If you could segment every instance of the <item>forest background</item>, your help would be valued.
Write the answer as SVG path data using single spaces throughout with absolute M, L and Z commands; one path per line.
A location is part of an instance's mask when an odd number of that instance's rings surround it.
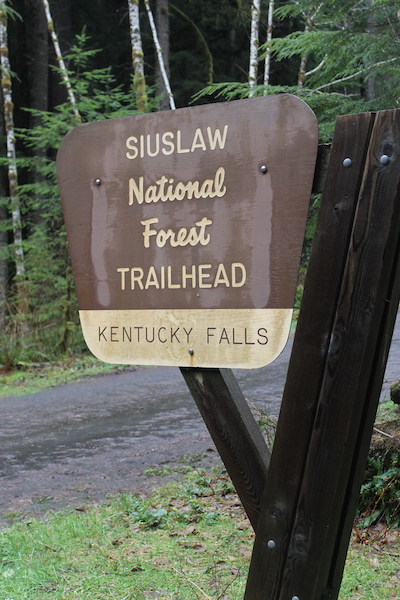
M 55 158 L 61 139 L 78 123 L 260 95 L 288 92 L 297 95 L 310 105 L 318 117 L 321 142 L 330 142 L 337 115 L 398 107 L 400 96 L 400 3 L 395 0 L 327 0 L 323 2 L 268 0 L 118 0 L 0 0 L 1 91 L 0 146 L 0 364 L 4 370 L 31 362 L 53 361 L 63 355 L 86 352 L 78 320 L 78 313 L 55 171 Z M 301 269 L 305 271 L 319 198 L 312 198 Z

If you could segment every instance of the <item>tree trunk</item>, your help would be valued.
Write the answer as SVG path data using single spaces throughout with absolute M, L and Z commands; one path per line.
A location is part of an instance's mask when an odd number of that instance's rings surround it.
M 1 224 L 7 220 L 7 211 L 5 206 L 0 201 L 0 333 L 5 331 L 6 304 L 8 281 L 7 245 L 7 231 L 2 229 Z M 0 199 L 1 199 L 7 196 L 7 176 L 6 169 L 2 166 L 0 169 Z M 5 138 L 5 134 L 3 108 L 3 101 L 1 89 L 0 90 L 1 111 L 0 126 L 0 137 L 3 141 Z M 3 157 L 6 153 L 5 143 L 1 142 L 0 153 Z
M 254 89 L 257 85 L 258 63 L 259 34 L 260 6 L 262 0 L 253 0 L 251 11 L 251 25 L 250 48 L 249 72 L 248 79 L 250 88 L 249 95 L 250 97 L 254 95 Z
M 70 0 L 50 0 L 50 9 L 57 34 L 58 41 L 63 55 L 69 52 L 73 41 L 73 32 L 72 20 L 73 2 Z
M 298 74 L 298 86 L 301 87 L 303 86 L 306 78 L 307 58 L 304 53 L 300 58 L 300 66 Z M 304 31 L 306 34 L 310 31 L 312 27 L 311 13 L 310 11 L 307 15 Z
M 25 271 L 24 254 L 22 242 L 22 228 L 19 197 L 18 194 L 18 179 L 16 157 L 14 125 L 10 66 L 8 56 L 7 19 L 5 2 L 3 0 L 0 4 L 0 38 L 1 58 L 2 80 L 1 79 L 4 105 L 4 115 L 6 139 L 8 164 L 9 195 L 11 200 L 11 208 L 13 228 L 14 249 L 17 287 L 20 287 L 25 277 Z
M 2 255 L 6 253 L 7 243 L 7 232 L 1 230 L 1 223 L 6 220 L 6 208 L 0 204 L 0 332 L 4 332 L 5 328 L 6 304 L 8 275 L 7 262 L 6 258 Z M 0 194 L 2 197 L 5 191 L 3 188 L 2 182 L 0 182 Z
M 48 70 L 49 50 L 47 22 L 42 0 L 24 0 L 25 19 L 27 24 L 26 39 L 27 50 L 29 107 L 36 110 L 45 111 L 48 109 Z M 33 128 L 41 124 L 41 119 L 33 114 L 29 115 L 30 120 L 29 127 Z
M 51 14 L 48 0 L 42 0 L 45 11 L 48 29 L 51 36 L 62 80 L 66 87 L 70 103 L 77 122 L 80 123 L 81 119 L 78 108 L 74 92 L 71 85 L 67 69 L 64 61 L 59 43 L 58 37 L 55 31 L 54 25 Z
M 305 25 L 304 32 L 309 33 L 314 27 L 315 20 L 320 10 L 324 3 L 320 3 L 320 4 L 312 6 L 305 16 Z M 303 86 L 306 78 L 313 70 L 307 73 L 307 57 L 304 53 L 300 59 L 300 66 L 298 74 L 298 86 L 301 87 Z M 324 63 L 322 61 L 321 65 Z
M 165 67 L 168 78 L 169 78 L 169 8 L 169 0 L 157 0 L 156 5 L 156 24 Z M 158 98 L 158 102 L 157 106 L 159 111 L 169 110 L 169 101 L 160 67 L 158 63 L 156 65 L 156 95 Z
M 29 27 L 27 27 L 26 34 L 28 73 L 28 81 L 29 107 L 36 111 L 47 111 L 48 107 L 49 81 L 49 71 L 48 67 L 49 57 L 49 40 L 46 17 L 43 5 L 42 0 L 24 0 L 24 7 L 25 19 Z M 29 128 L 32 129 L 43 124 L 41 117 L 34 112 L 29 114 Z M 37 169 L 33 169 L 31 173 L 31 182 L 36 183 L 44 182 L 45 178 Z M 46 157 L 46 150 L 36 148 L 32 150 L 33 156 L 40 160 Z M 35 212 L 33 217 L 36 223 L 40 222 L 42 211 L 40 207 Z
M 50 9 L 62 56 L 65 56 L 70 50 L 74 37 L 72 25 L 72 0 L 50 0 Z M 60 76 L 54 69 L 50 69 L 49 76 L 49 100 L 51 108 L 58 106 L 68 101 L 68 92 L 66 87 L 60 83 Z M 49 59 L 54 66 L 59 66 L 57 57 L 51 43 L 49 49 Z
M 139 9 L 139 0 L 128 0 L 130 26 L 132 53 L 132 62 L 134 73 L 133 82 L 133 86 L 136 99 L 136 104 L 139 111 L 144 112 L 148 112 L 148 101 L 144 70 L 144 55 L 142 46 L 140 26 Z
M 272 40 L 273 14 L 274 12 L 274 0 L 270 0 L 269 5 L 268 15 L 267 32 L 267 38 L 266 40 L 267 44 Z M 267 46 L 267 53 L 265 58 L 264 81 L 264 85 L 267 86 L 269 85 L 270 71 L 271 55 L 269 51 L 269 47 Z M 266 94 L 266 92 L 263 93 Z
M 368 77 L 364 84 L 365 94 L 365 99 L 367 102 L 375 99 L 375 77 Z M 372 10 L 375 0 L 369 0 L 367 4 L 368 4 L 371 10 L 369 14 L 367 19 L 368 25 L 367 31 L 369 36 L 373 36 L 376 29 L 376 16 Z
M 153 16 L 150 6 L 149 0 L 144 0 L 144 1 L 148 16 L 155 46 L 158 60 L 158 64 L 162 75 L 170 106 L 171 110 L 175 110 L 176 106 L 174 100 L 164 62 L 162 51 L 158 37 L 158 35 Z

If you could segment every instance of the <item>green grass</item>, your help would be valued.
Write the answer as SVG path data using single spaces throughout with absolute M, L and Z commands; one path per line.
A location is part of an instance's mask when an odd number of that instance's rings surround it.
M 386 551 L 382 549 L 355 544 L 351 545 L 348 555 L 339 598 L 342 600 L 389 600 L 392 598 L 397 598 L 400 591 L 399 568 L 400 560 L 400 544 L 396 542 L 394 549 Z
M 2 560 L 0 571 L 0 598 L 14 600 L 64 599 L 68 600 L 139 599 L 159 597 L 186 600 L 220 596 L 229 590 L 229 598 L 240 598 L 243 590 L 253 535 L 246 520 L 242 530 L 237 527 L 243 520 L 243 514 L 233 493 L 221 497 L 220 491 L 230 491 L 230 484 L 224 480 L 213 482 L 202 474 L 187 476 L 183 483 L 165 486 L 150 498 L 145 500 L 132 496 L 124 496 L 104 506 L 95 507 L 83 513 L 61 513 L 51 516 L 47 522 L 34 521 L 15 523 L 0 535 L 0 549 Z
M 5 600 L 130 600 L 155 598 L 181 600 L 209 599 L 238 600 L 243 598 L 247 572 L 254 540 L 254 534 L 228 479 L 220 472 L 190 471 L 181 481 L 164 486 L 148 498 L 123 496 L 101 506 L 95 506 L 84 512 L 68 512 L 49 515 L 45 521 L 27 520 L 15 523 L 0 533 L 0 599 Z M 370 540 L 370 547 L 353 542 L 348 556 L 340 598 L 344 600 L 386 600 L 395 596 L 400 587 L 399 574 L 399 537 L 391 533 L 390 546 Z
M 104 363 L 90 355 L 84 355 L 80 357 L 71 357 L 62 361 L 33 365 L 20 365 L 19 368 L 9 372 L 0 372 L 0 398 L 10 397 L 33 393 L 46 388 L 78 381 L 86 377 L 90 377 L 102 373 L 125 369 L 127 367 Z
M 389 421 L 395 420 L 400 418 L 400 406 L 396 405 L 391 399 L 387 399 L 379 405 L 375 424 L 378 428 L 379 425 Z

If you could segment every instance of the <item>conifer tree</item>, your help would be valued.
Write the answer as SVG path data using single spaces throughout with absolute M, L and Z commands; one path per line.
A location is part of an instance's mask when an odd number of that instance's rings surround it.
M 395 107 L 398 103 L 400 84 L 399 80 L 400 60 L 397 50 L 397 44 L 400 38 L 400 22 L 396 5 L 389 0 L 359 2 L 355 0 L 349 0 L 345 2 L 309 2 L 309 0 L 300 0 L 279 7 L 275 12 L 276 17 L 282 20 L 295 18 L 303 25 L 283 38 L 273 40 L 271 45 L 273 54 L 277 60 L 286 60 L 300 57 L 297 86 L 304 88 L 304 92 L 340 94 L 347 100 L 352 99 L 357 104 L 360 99 L 370 101 L 381 99 L 383 108 Z M 375 97 L 365 94 L 366 83 L 375 77 Z

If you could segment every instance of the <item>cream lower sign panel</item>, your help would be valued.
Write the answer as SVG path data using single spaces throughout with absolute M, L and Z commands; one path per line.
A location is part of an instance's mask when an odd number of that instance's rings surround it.
M 229 367 L 233 365 L 242 366 L 260 367 L 271 362 L 280 354 L 286 343 L 291 322 L 292 309 L 238 309 L 222 310 L 214 309 L 193 311 L 189 309 L 171 310 L 140 311 L 130 310 L 92 311 L 88 310 L 80 311 L 80 317 L 88 347 L 94 355 L 105 362 L 125 364 L 137 364 L 138 358 L 146 365 L 168 365 L 214 367 L 217 363 L 220 368 Z
M 108 362 L 119 363 L 220 367 L 257 367 L 272 361 L 285 345 L 289 331 L 317 150 L 318 134 L 315 116 L 307 105 L 295 96 L 279 95 L 135 116 L 80 125 L 64 137 L 57 158 L 57 170 L 83 332 L 89 347 L 96 356 Z

